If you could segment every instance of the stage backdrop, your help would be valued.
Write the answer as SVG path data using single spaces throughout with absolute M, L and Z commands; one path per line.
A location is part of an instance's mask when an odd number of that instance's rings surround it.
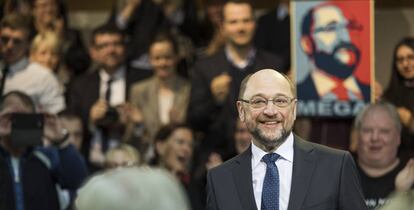
M 354 117 L 364 105 L 372 100 L 374 79 L 374 66 L 373 62 L 374 52 L 373 45 L 374 41 L 373 30 L 373 1 L 366 0 L 319 1 L 292 1 L 292 52 L 292 67 L 297 85 L 298 97 L 298 116 L 344 117 Z

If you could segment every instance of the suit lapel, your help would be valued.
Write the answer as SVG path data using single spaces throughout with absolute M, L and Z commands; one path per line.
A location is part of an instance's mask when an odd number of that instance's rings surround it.
M 302 209 L 302 205 L 306 196 L 308 189 L 312 176 L 316 164 L 315 157 L 312 152 L 313 150 L 313 146 L 301 139 L 297 136 L 295 136 L 294 143 L 294 154 L 293 165 L 292 180 L 290 196 L 288 210 L 297 210 Z
M 85 92 L 90 91 L 90 93 L 89 95 L 85 94 L 86 97 L 87 95 L 90 100 L 90 102 L 89 102 L 91 106 L 100 98 L 100 84 L 101 80 L 98 71 L 98 69 L 94 74 L 92 78 L 88 84 L 90 85 L 88 89 L 85 89 Z M 88 109 L 90 108 L 89 106 Z
M 253 189 L 252 176 L 251 157 L 252 155 L 250 146 L 246 151 L 241 154 L 235 161 L 235 167 L 234 165 L 233 175 L 237 189 L 240 200 L 244 209 L 257 209 L 254 197 Z
M 154 77 L 148 85 L 149 85 L 149 92 L 147 100 L 148 100 L 149 107 L 147 107 L 149 110 L 149 114 L 150 112 L 153 119 L 154 125 L 158 126 L 162 123 L 160 122 L 159 107 L 159 84 L 155 77 Z

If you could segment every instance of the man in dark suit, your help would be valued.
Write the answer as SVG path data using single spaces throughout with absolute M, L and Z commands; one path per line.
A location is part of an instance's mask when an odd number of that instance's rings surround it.
M 214 150 L 227 151 L 231 146 L 227 145 L 232 139 L 234 124 L 228 122 L 234 122 L 237 117 L 237 113 L 234 103 L 237 100 L 238 88 L 242 79 L 247 75 L 263 68 L 273 68 L 282 69 L 282 60 L 276 56 L 255 48 L 252 41 L 255 29 L 255 24 L 252 7 L 247 1 L 237 0 L 226 1 L 223 7 L 223 18 L 222 27 L 225 38 L 224 49 L 196 63 L 191 82 L 192 88 L 190 96 L 189 108 L 187 114 L 189 123 L 197 130 L 202 131 L 205 135 L 201 148 L 205 151 Z
M 207 179 L 207 209 L 212 210 L 219 209 L 236 210 L 270 209 L 275 210 L 324 209 L 357 210 L 366 209 L 356 167 L 351 155 L 347 152 L 330 148 L 305 141 L 291 132 L 296 116 L 296 106 L 297 102 L 295 85 L 286 76 L 271 69 L 266 69 L 257 72 L 243 80 L 240 90 L 239 98 L 237 105 L 240 120 L 245 123 L 252 136 L 252 144 L 245 152 L 209 171 Z
M 105 139 L 109 136 L 114 139 L 119 140 L 123 137 L 117 134 L 115 135 L 107 132 L 119 131 L 118 120 L 128 116 L 131 120 L 137 117 L 136 112 L 131 111 L 133 107 L 126 103 L 130 86 L 135 82 L 146 77 L 142 71 L 131 69 L 125 63 L 125 57 L 124 35 L 120 30 L 110 25 L 105 25 L 99 27 L 93 31 L 92 35 L 90 51 L 91 56 L 96 65 L 94 69 L 81 77 L 74 81 L 69 90 L 68 106 L 71 111 L 81 116 L 86 131 L 91 129 L 91 124 L 94 129 L 93 133 L 98 134 L 94 131 L 103 131 L 99 134 Z M 82 152 L 86 153 L 90 148 L 90 142 L 87 137 L 83 144 Z M 105 152 L 107 146 L 105 141 L 102 145 Z M 97 159 L 103 161 L 103 156 L 97 155 Z

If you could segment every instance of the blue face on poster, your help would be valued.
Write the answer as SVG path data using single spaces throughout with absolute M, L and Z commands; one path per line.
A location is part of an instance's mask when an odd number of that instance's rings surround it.
M 331 76 L 337 77 L 339 79 L 345 79 L 352 75 L 360 61 L 360 51 L 353 42 L 350 32 L 352 30 L 362 30 L 362 26 L 352 20 L 348 20 L 343 14 L 340 8 L 330 4 L 325 4 L 313 8 L 304 16 L 302 24 L 302 31 L 301 44 L 304 51 L 313 62 L 316 68 L 323 71 Z

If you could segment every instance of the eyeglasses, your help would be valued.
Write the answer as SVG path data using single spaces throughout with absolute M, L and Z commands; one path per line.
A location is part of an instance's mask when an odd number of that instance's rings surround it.
M 1 35 L 0 40 L 2 44 L 7 44 L 11 41 L 14 45 L 19 45 L 23 43 L 23 40 L 18 38 L 15 38 L 7 36 L 2 36 Z
M 412 54 L 410 55 L 409 55 L 405 57 L 401 56 L 402 57 L 397 57 L 396 60 L 397 63 L 400 64 L 404 63 L 405 61 L 409 62 L 413 62 L 414 60 L 414 55 Z
M 267 99 L 260 97 L 253 98 L 249 100 L 243 99 L 238 99 L 239 101 L 244 102 L 250 104 L 252 108 L 259 109 L 263 108 L 267 105 L 269 101 L 272 101 L 273 105 L 275 105 L 280 108 L 284 108 L 288 106 L 294 101 L 296 101 L 296 98 L 290 98 L 286 96 L 278 96 L 275 98 L 271 99 Z
M 347 23 L 331 23 L 325 26 L 315 28 L 313 33 L 315 34 L 321 32 L 330 32 L 343 30 L 345 29 L 351 31 L 361 31 L 363 30 L 363 26 L 354 20 L 352 20 Z
M 115 41 L 113 42 L 106 42 L 98 44 L 95 44 L 96 49 L 99 50 L 106 48 L 110 47 L 108 46 L 118 47 L 123 46 L 123 43 L 119 41 Z

